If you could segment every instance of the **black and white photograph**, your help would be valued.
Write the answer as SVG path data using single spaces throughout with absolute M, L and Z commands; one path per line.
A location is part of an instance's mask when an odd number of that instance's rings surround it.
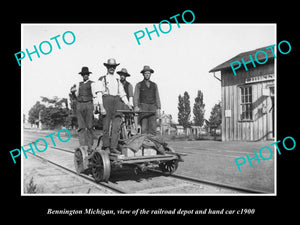
M 127 2 L 72 2 L 48 3 L 36 5 L 27 2 L 25 7 L 19 5 L 8 7 L 3 20 L 3 38 L 2 121 L 3 162 L 2 179 L 4 210 L 2 214 L 8 218 L 23 218 L 23 223 L 60 222 L 65 219 L 68 224 L 83 219 L 83 223 L 115 223 L 132 223 L 139 218 L 142 222 L 171 223 L 174 218 L 176 223 L 207 222 L 214 223 L 214 219 L 261 223 L 287 218 L 291 220 L 297 215 L 298 207 L 293 205 L 297 195 L 298 152 L 297 148 L 298 120 L 297 81 L 298 45 L 295 6 L 286 2 L 266 4 L 251 2 L 213 2 L 192 6 L 188 4 L 143 2 L 135 4 Z
M 271 144 L 275 141 L 276 85 L 275 57 L 279 52 L 276 45 L 276 24 L 180 24 L 165 22 L 158 25 L 148 24 L 22 24 L 22 47 L 25 51 L 19 54 L 19 61 L 22 65 L 22 79 L 23 151 L 21 159 L 22 165 L 22 191 L 24 195 L 193 195 L 276 195 L 276 149 Z M 284 52 L 288 43 L 281 43 Z

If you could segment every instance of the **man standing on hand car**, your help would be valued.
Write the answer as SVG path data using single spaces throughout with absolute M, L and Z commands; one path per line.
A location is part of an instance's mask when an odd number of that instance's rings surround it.
M 114 59 L 108 59 L 107 63 L 104 63 L 104 65 L 107 69 L 107 74 L 99 78 L 99 90 L 98 94 L 99 96 L 100 112 L 103 116 L 103 137 L 102 135 L 103 144 L 102 149 L 117 154 L 122 153 L 116 148 L 118 147 L 119 133 L 122 120 L 122 114 L 116 111 L 124 108 L 123 107 L 124 103 L 131 109 L 134 107 L 130 104 L 127 98 L 126 93 L 122 84 L 118 76 L 114 74 L 116 67 L 120 64 Z M 111 140 L 109 134 L 110 123 L 112 124 L 111 131 Z
M 135 88 L 134 97 L 134 103 L 135 111 L 148 111 L 141 114 L 139 119 L 141 126 L 141 130 L 142 134 L 149 134 L 156 135 L 156 131 L 157 125 L 156 118 L 160 116 L 160 111 L 161 105 L 158 90 L 157 84 L 151 81 L 150 80 L 151 75 L 155 71 L 149 67 L 151 66 L 145 66 L 141 72 L 144 76 L 144 80 L 138 83 Z
M 80 146 L 88 146 L 88 154 L 92 153 L 93 139 L 93 113 L 94 107 L 93 102 L 97 101 L 96 95 L 95 84 L 93 81 L 89 80 L 90 73 L 88 67 L 82 67 L 81 73 L 80 71 L 79 74 L 82 75 L 83 81 L 78 84 L 77 87 L 75 83 L 71 88 L 72 95 L 77 101 L 76 111 L 78 123 L 78 127 L 79 141 Z
M 117 71 L 117 72 L 120 76 L 120 80 L 123 85 L 127 98 L 131 105 L 133 105 L 133 87 L 131 83 L 126 80 L 126 77 L 130 77 L 130 74 L 128 73 L 126 68 L 122 68 L 121 71 Z

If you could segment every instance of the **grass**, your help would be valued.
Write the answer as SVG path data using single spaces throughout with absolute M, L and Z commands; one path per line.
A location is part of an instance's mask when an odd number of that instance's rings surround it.
M 37 184 L 34 184 L 33 177 L 31 177 L 30 181 L 27 185 L 26 188 L 25 193 L 29 193 L 32 194 L 37 193 Z
M 32 176 L 29 182 L 25 187 L 25 193 L 32 194 L 40 193 L 43 192 L 42 189 L 37 186 L 38 185 L 34 183 L 33 177 Z

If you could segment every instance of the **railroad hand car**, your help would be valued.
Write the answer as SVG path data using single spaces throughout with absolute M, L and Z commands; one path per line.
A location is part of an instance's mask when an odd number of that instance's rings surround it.
M 140 134 L 140 130 L 137 123 L 137 115 L 140 113 L 155 113 L 153 112 L 146 112 L 126 110 L 117 110 L 123 114 L 118 148 L 121 152 L 121 154 L 108 153 L 108 152 L 102 149 L 102 135 L 98 138 L 98 142 L 96 147 L 89 155 L 87 146 L 81 146 L 75 149 L 74 158 L 74 162 L 77 173 L 84 173 L 88 174 L 91 173 L 97 182 L 108 181 L 113 167 L 118 167 L 120 168 L 129 167 L 133 168 L 135 172 L 141 171 L 143 172 L 150 168 L 153 169 L 158 169 L 165 175 L 169 175 L 175 172 L 178 167 L 179 162 L 183 161 L 182 157 L 184 154 L 175 152 L 171 147 L 157 136 L 145 134 Z

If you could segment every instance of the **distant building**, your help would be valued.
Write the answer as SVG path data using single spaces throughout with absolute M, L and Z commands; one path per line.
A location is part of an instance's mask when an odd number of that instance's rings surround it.
M 199 136 L 201 132 L 201 130 L 202 130 L 200 126 L 191 126 L 191 133 L 195 136 Z
M 196 136 L 205 135 L 207 134 L 207 130 L 203 127 L 205 126 L 202 127 L 198 126 L 191 126 L 191 131 L 192 135 Z
M 167 114 L 163 111 L 161 116 L 160 119 L 160 125 L 161 133 L 164 134 L 169 134 L 170 136 L 171 128 L 172 120 L 172 116 L 171 114 Z
M 257 49 L 241 53 L 227 61 L 217 66 L 209 71 L 214 73 L 220 70 L 221 74 L 221 90 L 222 112 L 222 141 L 238 140 L 253 141 L 272 139 L 274 138 L 274 120 L 275 96 L 274 92 L 275 88 L 274 57 L 271 49 L 268 49 L 264 48 Z M 240 58 L 244 58 L 244 62 L 250 62 L 246 64 L 248 71 L 246 71 L 243 64 L 242 64 L 240 69 L 236 70 L 237 74 L 236 76 L 234 75 L 230 65 L 233 61 L 238 61 L 242 62 Z M 255 56 L 257 51 L 263 51 L 266 52 L 267 56 L 262 52 L 256 56 L 260 62 L 266 62 L 263 64 L 256 63 Z M 249 54 L 251 55 L 256 67 L 255 68 L 250 60 Z
M 176 135 L 184 135 L 185 134 L 184 127 L 180 125 L 176 125 Z

